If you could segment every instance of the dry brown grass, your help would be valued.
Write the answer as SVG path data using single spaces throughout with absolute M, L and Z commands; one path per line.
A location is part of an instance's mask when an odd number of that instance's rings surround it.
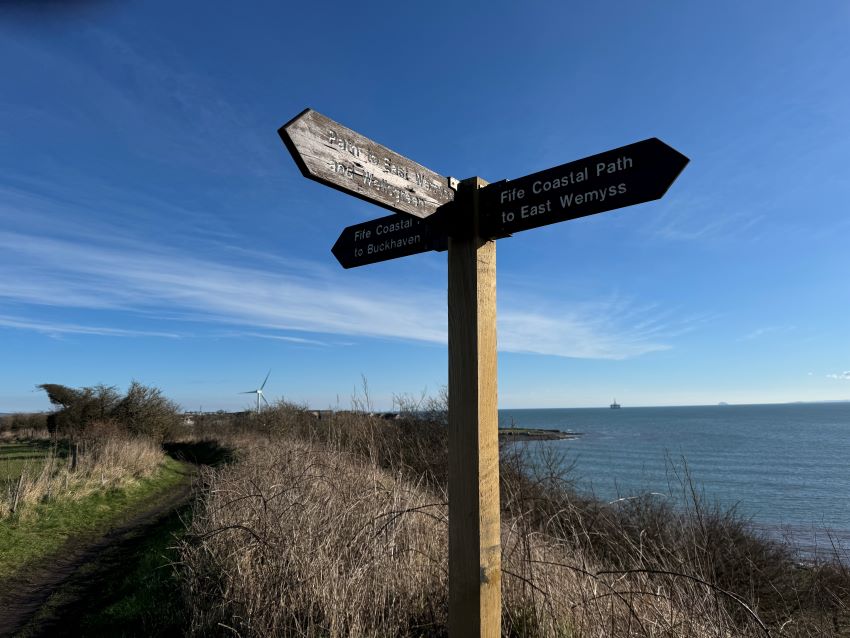
M 69 454 L 61 453 L 57 445 L 53 446 L 43 459 L 24 465 L 18 478 L 7 482 L 4 490 L 0 497 L 0 519 L 16 514 L 20 516 L 27 516 L 32 505 L 53 499 L 73 500 L 82 498 L 98 490 L 123 487 L 155 473 L 166 457 L 159 445 L 147 438 L 129 436 L 113 430 L 93 428 L 91 435 L 71 448 Z
M 184 583 L 195 635 L 290 636 L 441 636 L 446 634 L 447 585 L 446 430 L 438 423 L 408 418 L 390 422 L 356 413 L 341 413 L 320 421 L 296 406 L 280 405 L 262 416 L 243 415 L 230 439 L 242 446 L 237 464 L 206 472 L 204 498 L 198 502 L 189 536 L 182 547 Z M 706 505 L 683 475 L 679 505 L 649 496 L 610 504 L 579 494 L 571 487 L 563 459 L 536 459 L 533 468 L 519 446 L 502 450 L 503 635 L 583 638 L 764 636 L 806 638 L 849 635 L 850 576 L 839 556 L 834 562 L 801 566 L 787 547 L 758 535 L 733 511 Z
M 445 635 L 447 602 L 447 513 L 445 494 L 323 444 L 283 439 L 244 451 L 241 464 L 206 473 L 207 495 L 194 512 L 191 533 L 182 548 L 187 601 L 191 601 L 194 633 L 251 636 L 372 636 Z M 717 600 L 718 590 L 694 580 L 642 573 L 609 573 L 585 552 L 529 526 L 529 520 L 513 516 L 503 522 L 504 622 L 506 636 L 643 636 L 688 637 L 759 634 L 733 619 Z
M 183 545 L 183 560 L 189 571 L 187 599 L 194 601 L 193 627 L 200 636 L 229 626 L 241 634 L 269 636 L 278 635 L 383 635 L 406 632 L 419 624 L 439 623 L 443 614 L 444 566 L 439 562 L 445 540 L 443 506 L 416 485 L 318 445 L 301 442 L 280 442 L 243 451 L 245 459 L 235 466 L 207 473 L 208 494 L 193 516 L 190 539 Z M 405 511 L 417 511 L 417 515 L 401 515 Z

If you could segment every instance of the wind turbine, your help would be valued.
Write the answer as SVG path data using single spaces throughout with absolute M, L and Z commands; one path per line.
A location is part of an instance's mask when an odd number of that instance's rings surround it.
M 263 393 L 263 389 L 268 379 L 270 374 L 270 369 L 268 374 L 259 388 L 251 391 L 239 392 L 245 394 L 257 394 L 257 412 L 259 415 L 261 408 L 260 399 L 268 406 L 269 404 L 265 397 Z

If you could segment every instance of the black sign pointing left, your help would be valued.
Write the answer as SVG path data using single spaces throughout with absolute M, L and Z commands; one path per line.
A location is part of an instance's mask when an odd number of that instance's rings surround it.
M 346 269 L 434 250 L 445 250 L 448 243 L 444 233 L 439 231 L 436 224 L 429 221 L 412 217 L 394 214 L 345 228 L 332 248 L 332 252 L 340 264 Z

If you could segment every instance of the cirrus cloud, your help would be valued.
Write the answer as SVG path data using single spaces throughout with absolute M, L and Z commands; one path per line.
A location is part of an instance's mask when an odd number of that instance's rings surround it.
M 826 377 L 828 378 L 842 380 L 850 380 L 850 371 L 842 371 L 844 372 L 827 374 Z

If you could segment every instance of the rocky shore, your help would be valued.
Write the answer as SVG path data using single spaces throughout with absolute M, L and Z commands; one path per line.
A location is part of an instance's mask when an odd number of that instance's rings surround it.
M 583 433 L 573 432 L 565 432 L 554 429 L 549 429 L 527 428 L 511 427 L 509 428 L 499 428 L 499 435 L 501 441 L 524 441 L 533 440 L 537 441 L 546 440 L 569 440 L 579 438 Z

